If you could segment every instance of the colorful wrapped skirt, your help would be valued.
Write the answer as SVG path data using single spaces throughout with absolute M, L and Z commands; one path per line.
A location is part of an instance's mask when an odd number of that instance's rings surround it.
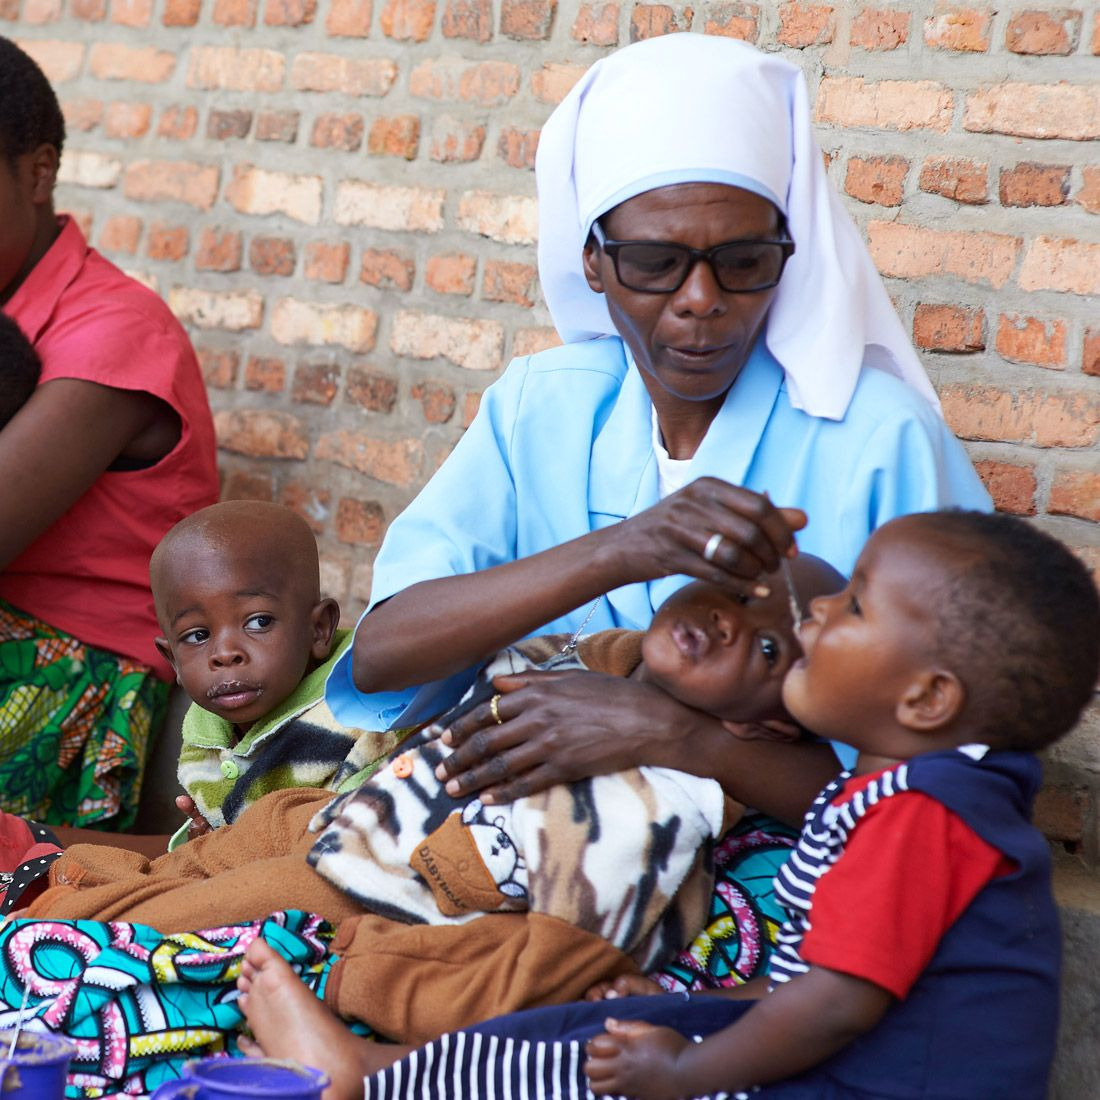
M 123 831 L 134 823 L 141 790 L 141 781 L 151 732 L 161 725 L 170 687 L 158 679 L 148 665 L 89 646 L 0 600 L 0 809 L 48 824 L 105 827 Z

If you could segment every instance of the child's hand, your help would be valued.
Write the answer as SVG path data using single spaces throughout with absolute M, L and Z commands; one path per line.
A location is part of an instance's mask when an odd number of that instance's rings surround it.
M 189 841 L 212 831 L 210 824 L 200 813 L 193 799 L 188 795 L 184 794 L 176 797 L 175 804 L 180 811 L 190 818 L 188 829 L 188 837 Z
M 604 1022 L 607 1030 L 587 1042 L 585 1069 L 592 1092 L 598 1095 L 628 1096 L 640 1100 L 678 1100 L 683 1090 L 679 1083 L 678 1062 L 682 1052 L 693 1045 L 676 1031 L 641 1021 L 620 1021 L 609 1018 Z
M 584 996 L 585 1001 L 596 1001 L 631 996 L 651 995 L 662 994 L 666 992 L 658 983 L 641 975 L 622 975 L 613 980 L 607 980 L 596 983 L 587 990 Z

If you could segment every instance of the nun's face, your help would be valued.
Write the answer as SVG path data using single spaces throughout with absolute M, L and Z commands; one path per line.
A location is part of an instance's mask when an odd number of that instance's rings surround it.
M 699 262 L 692 267 L 682 285 L 673 293 L 648 293 L 628 289 L 619 280 L 610 257 L 590 240 L 584 251 L 584 269 L 591 288 L 606 296 L 611 319 L 631 352 L 657 407 L 668 407 L 668 401 L 703 402 L 721 397 L 735 381 L 761 330 L 777 289 L 738 293 L 722 290 L 709 263 Z M 620 204 L 599 220 L 607 239 L 622 241 L 662 241 L 704 250 L 732 240 L 779 238 L 781 221 L 778 210 L 767 200 L 746 190 L 722 184 L 692 183 L 664 187 L 640 194 Z

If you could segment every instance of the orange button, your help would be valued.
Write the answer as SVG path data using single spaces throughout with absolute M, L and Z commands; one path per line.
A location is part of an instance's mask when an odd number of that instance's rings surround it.
M 393 761 L 392 769 L 396 777 L 402 779 L 408 778 L 412 775 L 414 767 L 413 759 L 411 754 L 406 753 L 399 756 Z

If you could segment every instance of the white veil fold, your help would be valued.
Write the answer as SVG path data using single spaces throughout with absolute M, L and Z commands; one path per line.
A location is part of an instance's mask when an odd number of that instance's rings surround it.
M 862 239 L 825 174 L 822 154 L 813 133 L 805 81 L 798 67 L 737 40 L 683 33 L 641 41 L 596 62 L 554 111 L 542 130 L 536 161 L 539 202 L 539 271 L 544 294 L 559 335 L 568 343 L 615 333 L 604 299 L 588 287 L 580 260 L 592 222 L 615 205 L 652 188 L 683 182 L 713 182 L 737 185 L 766 197 L 784 212 L 797 249 L 786 268 L 767 319 L 766 344 L 785 371 L 792 404 L 813 416 L 842 419 L 865 360 L 904 379 L 938 409 L 939 402 L 894 309 Z

